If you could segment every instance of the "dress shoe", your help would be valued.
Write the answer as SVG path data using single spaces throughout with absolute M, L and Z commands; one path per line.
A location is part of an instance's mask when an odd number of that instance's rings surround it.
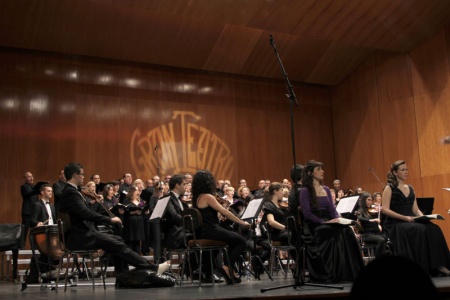
M 223 269 L 224 268 L 219 267 L 218 270 L 226 282 L 227 285 L 233 285 L 234 283 L 233 281 L 229 276 L 228 272 Z
M 234 276 L 233 278 L 233 282 L 234 284 L 238 284 L 241 283 L 241 278 L 237 277 Z

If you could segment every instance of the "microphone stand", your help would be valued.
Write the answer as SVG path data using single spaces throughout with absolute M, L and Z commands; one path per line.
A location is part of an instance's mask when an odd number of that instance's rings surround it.
M 289 94 L 285 94 L 290 100 L 290 114 L 291 136 L 292 149 L 293 159 L 293 164 L 295 167 L 296 163 L 295 143 L 294 126 L 294 121 L 293 106 L 294 100 L 296 104 L 298 107 L 298 102 L 292 86 L 288 78 L 288 76 L 285 70 L 277 50 L 275 44 L 272 33 L 270 36 L 270 44 L 274 50 L 281 68 L 286 84 Z
M 289 81 L 288 76 L 285 70 L 275 45 L 274 39 L 272 33 L 270 36 L 270 44 L 274 50 L 280 65 L 286 84 L 289 94 L 285 95 L 290 99 L 290 116 L 291 134 L 291 138 L 293 158 L 293 166 L 296 166 L 295 142 L 294 127 L 294 121 L 293 106 L 294 100 L 298 107 L 298 102 L 292 86 Z M 304 279 L 304 270 L 305 264 L 302 265 L 303 270 L 300 270 L 300 254 L 301 245 L 296 245 L 297 250 L 296 265 L 296 269 L 294 277 L 296 283 L 292 284 L 274 287 L 264 288 L 259 291 L 262 293 L 271 290 L 279 289 L 288 287 L 292 287 L 296 289 L 302 286 L 311 286 L 332 288 L 343 289 L 343 286 L 335 286 L 320 284 L 306 283 Z M 298 183 L 296 182 L 294 186 L 295 190 L 298 191 Z

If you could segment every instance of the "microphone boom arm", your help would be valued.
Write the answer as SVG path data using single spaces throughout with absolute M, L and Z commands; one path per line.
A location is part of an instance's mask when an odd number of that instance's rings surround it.
M 372 173 L 374 177 L 375 177 L 382 187 L 383 190 L 385 186 L 380 179 L 376 174 L 374 169 L 373 168 L 369 168 L 368 171 Z

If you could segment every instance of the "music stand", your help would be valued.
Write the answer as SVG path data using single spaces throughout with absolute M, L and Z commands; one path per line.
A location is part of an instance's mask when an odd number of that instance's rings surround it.
M 168 203 L 170 199 L 170 196 L 167 196 L 158 200 L 154 209 L 150 217 L 149 222 L 153 224 L 153 226 L 151 226 L 152 234 L 155 238 L 154 249 L 154 262 L 157 263 L 159 259 L 162 255 L 162 240 L 164 239 L 164 235 L 161 232 L 161 222 L 164 216 Z
M 336 207 L 336 210 L 342 217 L 354 220 L 356 220 L 355 212 L 357 211 L 359 206 L 358 203 L 359 195 L 357 196 L 353 196 L 342 198 L 339 202 Z
M 241 218 L 242 220 L 247 221 L 251 223 L 253 245 L 252 254 L 250 258 L 250 263 L 255 259 L 259 260 L 260 265 L 264 265 L 261 259 L 256 253 L 257 239 L 255 228 L 256 228 L 256 221 L 262 209 L 263 205 L 263 197 L 258 199 L 254 199 L 250 201 Z M 271 280 L 274 281 L 267 269 L 264 267 L 265 271 Z M 248 270 L 256 279 L 258 279 L 255 274 Z M 245 267 L 248 268 L 248 266 Z

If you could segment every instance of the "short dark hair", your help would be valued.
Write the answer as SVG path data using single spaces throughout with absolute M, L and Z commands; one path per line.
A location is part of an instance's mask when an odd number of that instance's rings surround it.
M 290 175 L 292 180 L 294 184 L 301 180 L 302 172 L 304 166 L 300 164 L 296 164 L 292 166 Z
M 79 163 L 75 162 L 71 162 L 67 164 L 64 169 L 64 174 L 66 178 L 66 180 L 71 180 L 74 175 L 76 174 L 80 174 L 81 170 L 84 167 Z
M 45 191 L 43 190 L 47 187 L 51 187 L 50 184 L 43 184 L 40 188 L 41 193 L 43 191 Z
M 185 180 L 185 175 L 178 173 L 173 175 L 172 175 L 168 182 L 169 184 L 169 189 L 172 190 L 175 188 L 176 184 L 182 184 L 183 180 Z

